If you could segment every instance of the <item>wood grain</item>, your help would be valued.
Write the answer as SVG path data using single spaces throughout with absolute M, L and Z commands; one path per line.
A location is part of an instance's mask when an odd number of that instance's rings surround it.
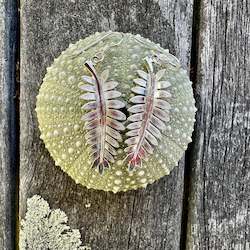
M 246 0 L 240 1 L 213 1 L 203 0 L 201 4 L 201 18 L 197 76 L 196 93 L 198 111 L 194 146 L 191 153 L 191 195 L 190 199 L 187 249 L 228 249 L 245 250 L 250 249 L 250 191 L 249 187 L 250 179 L 250 163 L 249 159 L 250 153 L 250 75 L 249 71 L 250 67 L 250 11 L 250 2 Z
M 0 121 L 0 200 L 0 249 L 14 249 L 15 244 L 16 208 L 16 193 L 17 185 L 16 176 L 18 158 L 16 144 L 16 115 L 15 106 L 16 100 L 15 95 L 16 83 L 16 74 L 15 76 L 16 65 L 15 61 L 16 59 L 17 37 L 17 11 L 15 1 L 0 0 L 0 34 L 1 32 L 0 41 Z
M 91 1 L 65 0 L 22 0 L 21 5 L 21 30 L 22 34 L 21 45 L 21 79 L 20 124 L 21 128 L 20 157 L 20 202 L 21 216 L 24 216 L 26 199 L 35 194 L 39 194 L 49 202 L 53 208 L 60 208 L 65 211 L 68 216 L 71 227 L 81 229 L 83 241 L 94 249 L 178 249 L 180 244 L 184 166 L 183 162 L 176 167 L 170 175 L 144 190 L 132 191 L 125 193 L 114 194 L 90 190 L 76 184 L 57 167 L 45 149 L 43 143 L 39 138 L 39 133 L 35 109 L 36 96 L 43 78 L 49 65 L 69 44 L 89 35 L 96 31 L 109 30 L 137 33 L 149 38 L 167 48 L 180 59 L 185 68 L 189 69 L 191 37 L 192 13 L 192 0 L 177 1 L 129 0 L 115 0 L 107 1 L 95 0 Z

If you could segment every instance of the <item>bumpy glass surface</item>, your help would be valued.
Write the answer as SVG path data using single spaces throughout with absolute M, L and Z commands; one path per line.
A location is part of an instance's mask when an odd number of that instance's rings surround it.
M 125 191 L 145 187 L 166 175 L 177 165 L 191 139 L 196 109 L 194 103 L 192 88 L 186 71 L 180 67 L 179 61 L 172 55 L 158 45 L 138 35 L 126 34 L 115 32 L 103 32 L 94 34 L 69 46 L 53 63 L 47 70 L 37 98 L 37 105 L 36 109 L 41 135 L 46 147 L 58 166 L 77 182 L 88 188 L 114 192 Z M 91 75 L 84 64 L 88 60 L 98 61 L 95 65 L 96 71 L 100 73 L 107 69 L 109 70 L 109 78 L 119 83 L 116 89 L 123 94 L 118 98 L 124 102 L 126 107 L 121 110 L 127 117 L 132 114 L 127 111 L 132 104 L 129 100 L 135 95 L 131 90 L 136 85 L 132 80 L 138 78 L 137 70 L 145 70 L 145 57 L 154 57 L 159 54 L 158 61 L 154 66 L 156 70 L 167 69 L 162 77 L 172 85 L 168 89 L 172 96 L 167 100 L 170 105 L 169 114 L 169 119 L 166 123 L 166 129 L 162 132 L 162 137 L 152 154 L 142 160 L 142 164 L 129 171 L 126 159 L 127 154 L 124 150 L 127 146 L 125 142 L 127 138 L 126 134 L 127 130 L 121 132 L 122 137 L 114 163 L 110 163 L 110 167 L 101 174 L 96 169 L 91 167 L 93 163 L 85 137 L 86 131 L 82 117 L 87 111 L 81 108 L 87 102 L 79 97 L 85 93 L 78 87 L 84 84 L 82 75 Z M 128 121 L 123 121 L 124 126 L 127 127 Z

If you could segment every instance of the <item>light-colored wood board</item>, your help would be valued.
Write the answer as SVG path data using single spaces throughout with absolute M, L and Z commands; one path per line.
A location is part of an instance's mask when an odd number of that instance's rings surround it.
M 39 138 L 39 132 L 35 110 L 36 96 L 47 68 L 54 60 L 68 45 L 97 31 L 112 30 L 125 32 L 138 33 L 158 43 L 167 48 L 180 59 L 184 68 L 189 69 L 191 38 L 192 12 L 192 0 L 172 1 L 155 1 L 151 0 L 143 1 L 119 1 L 115 0 L 109 1 L 94 0 L 90 1 L 64 0 L 60 1 L 54 0 L 27 0 L 21 2 L 21 81 L 20 120 L 21 131 L 20 150 L 20 202 L 21 216 L 24 216 L 26 199 L 35 194 L 39 194 L 48 201 L 53 208 L 60 208 L 68 214 L 70 227 L 80 229 L 84 243 L 89 245 L 94 249 L 178 249 L 180 244 L 184 166 L 183 162 L 173 170 L 171 174 L 144 190 L 132 191 L 125 193 L 114 194 L 90 190 L 76 184 L 56 166 L 46 150 L 43 143 Z
M 17 14 L 15 1 L 0 0 L 0 5 L 0 59 L 0 131 L 0 202 L 0 249 L 14 249 L 15 244 L 16 206 L 16 191 L 17 187 L 16 176 L 18 156 L 16 154 L 16 119 L 15 102 L 16 76 L 15 71 L 16 67 L 15 62 L 16 58 L 17 34 Z
M 250 2 L 246 0 L 240 1 L 212 1 L 202 0 L 201 5 L 201 17 L 197 81 L 195 88 L 198 108 L 195 141 L 192 152 L 191 167 L 191 193 L 189 205 L 189 216 L 187 244 L 187 249 L 226 249 L 245 250 L 250 249 L 250 159 L 250 70 Z

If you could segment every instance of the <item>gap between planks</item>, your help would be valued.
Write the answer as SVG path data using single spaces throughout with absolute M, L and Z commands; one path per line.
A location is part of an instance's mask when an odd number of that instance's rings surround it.
M 191 191 L 191 185 L 192 179 L 191 175 L 192 169 L 191 171 L 192 165 L 192 156 L 194 153 L 194 143 L 196 139 L 195 133 L 193 132 L 192 138 L 192 142 L 188 146 L 188 148 L 185 153 L 184 170 L 184 181 L 183 200 L 182 215 L 181 224 L 180 247 L 181 250 L 187 250 L 187 234 L 189 207 L 190 209 L 189 203 L 189 199 Z M 197 84 L 197 75 L 199 56 L 199 51 L 200 29 L 201 7 L 201 0 L 193 0 L 193 9 L 192 32 L 191 56 L 190 63 L 190 79 L 192 82 L 193 91 L 196 102 L 200 101 L 199 100 L 199 92 Z M 194 131 L 196 130 L 196 124 L 194 124 Z

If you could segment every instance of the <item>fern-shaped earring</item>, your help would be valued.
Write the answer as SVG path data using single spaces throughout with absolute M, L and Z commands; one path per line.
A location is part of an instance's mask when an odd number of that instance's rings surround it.
M 126 115 L 118 109 L 125 107 L 123 102 L 116 99 L 121 96 L 121 92 L 114 90 L 119 83 L 115 81 L 107 81 L 109 76 L 109 70 L 105 70 L 99 75 L 91 61 L 87 61 L 85 65 L 90 72 L 92 76 L 83 75 L 83 79 L 87 84 L 80 86 L 80 89 L 87 92 L 79 97 L 82 99 L 88 101 L 82 108 L 88 111 L 82 118 L 85 123 L 85 129 L 88 131 L 85 136 L 86 142 L 89 146 L 92 160 L 92 167 L 96 167 L 101 175 L 105 168 L 110 168 L 110 163 L 114 163 L 114 157 L 117 153 L 117 148 L 119 148 L 119 143 L 122 139 L 120 131 L 125 129 L 124 125 L 120 122 L 126 120 Z
M 138 86 L 132 88 L 132 90 L 136 95 L 129 100 L 133 105 L 127 110 L 133 114 L 128 117 L 129 124 L 127 126 L 128 131 L 126 134 L 128 137 L 125 142 L 128 146 L 124 149 L 127 154 L 128 164 L 129 170 L 133 170 L 137 166 L 142 165 L 142 160 L 146 158 L 148 154 L 152 154 L 162 136 L 162 131 L 166 128 L 165 124 L 169 121 L 169 113 L 170 105 L 167 101 L 172 95 L 166 90 L 170 85 L 169 81 L 161 80 L 167 70 L 163 69 L 154 74 L 153 61 L 150 57 L 146 57 L 146 62 L 147 72 L 139 70 L 137 72 L 140 78 L 134 79 L 134 83 Z

